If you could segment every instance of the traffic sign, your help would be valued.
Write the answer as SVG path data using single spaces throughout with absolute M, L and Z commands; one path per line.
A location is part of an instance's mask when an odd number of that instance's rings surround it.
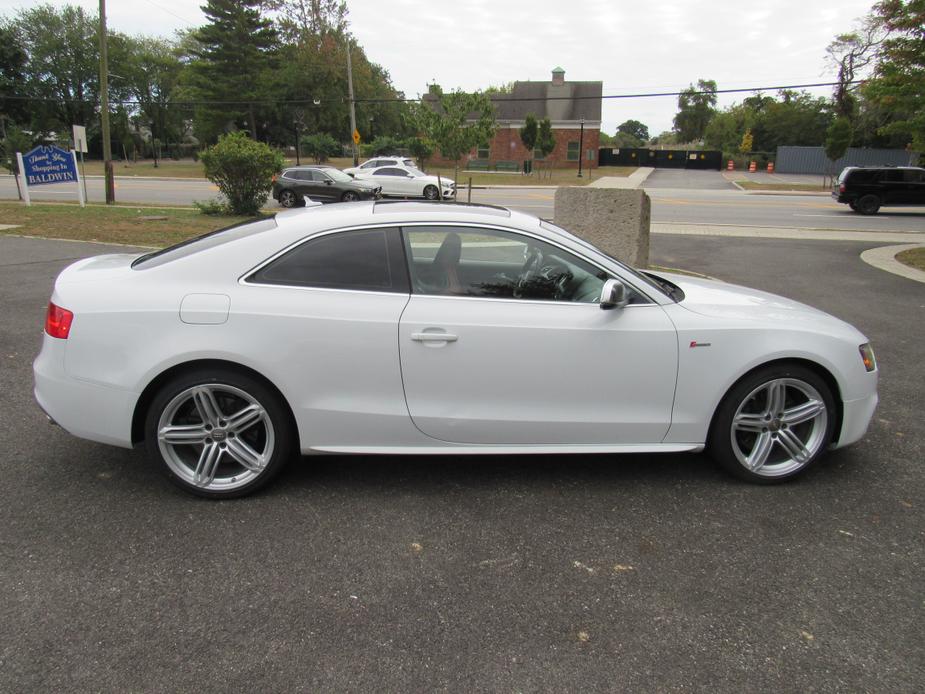
M 359 144 L 361 139 L 359 131 L 356 129 L 354 129 L 353 134 L 353 140 L 355 144 Z

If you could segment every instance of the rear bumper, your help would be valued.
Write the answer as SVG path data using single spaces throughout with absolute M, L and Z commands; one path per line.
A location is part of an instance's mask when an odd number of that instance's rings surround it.
M 102 443 L 131 448 L 131 425 L 138 394 L 73 378 L 65 372 L 65 357 L 66 341 L 50 337 L 46 334 L 39 354 L 33 364 L 35 386 L 34 395 L 38 404 L 48 417 L 68 432 L 78 437 Z

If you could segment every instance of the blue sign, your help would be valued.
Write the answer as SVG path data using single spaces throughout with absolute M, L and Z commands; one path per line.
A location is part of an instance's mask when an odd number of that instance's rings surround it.
M 78 181 L 77 172 L 73 156 L 70 152 L 55 146 L 39 146 L 23 155 L 24 172 L 28 186 L 74 182 Z

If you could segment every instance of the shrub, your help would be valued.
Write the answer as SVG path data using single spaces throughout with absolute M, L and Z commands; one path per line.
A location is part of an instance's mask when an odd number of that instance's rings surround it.
M 302 152 L 306 155 L 314 158 L 317 163 L 321 163 L 333 156 L 339 156 L 341 152 L 341 146 L 334 138 L 325 133 L 319 133 L 302 138 L 301 143 Z
M 216 185 L 227 200 L 230 212 L 239 215 L 255 215 L 266 201 L 272 188 L 272 176 L 281 172 L 284 162 L 282 154 L 263 143 L 252 140 L 241 131 L 221 136 L 217 144 L 205 150 L 201 156 L 206 177 Z

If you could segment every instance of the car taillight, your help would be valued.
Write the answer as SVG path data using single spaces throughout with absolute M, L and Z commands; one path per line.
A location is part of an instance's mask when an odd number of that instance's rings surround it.
M 844 193 L 846 191 L 846 187 L 844 183 L 841 183 L 839 186 L 839 191 L 840 193 Z
M 73 319 L 73 313 L 50 302 L 47 310 L 45 326 L 45 332 L 52 337 L 60 339 L 67 339 Z

